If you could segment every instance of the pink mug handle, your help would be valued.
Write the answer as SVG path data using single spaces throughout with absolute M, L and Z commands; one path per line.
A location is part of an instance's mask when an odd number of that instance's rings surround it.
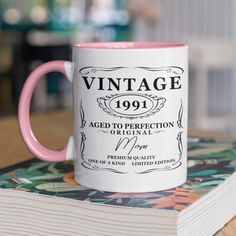
M 38 81 L 43 78 L 44 75 L 50 72 L 60 72 L 66 76 L 71 83 L 72 81 L 72 63 L 68 61 L 52 61 L 47 63 L 43 64 L 34 70 L 29 76 L 26 81 L 22 90 L 19 102 L 18 113 L 18 118 L 20 131 L 23 139 L 26 145 L 31 152 L 37 157 L 42 160 L 50 162 L 61 162 L 69 159 L 73 159 L 72 155 L 73 149 L 73 140 L 74 139 L 70 138 L 66 146 L 61 150 L 51 150 L 47 148 L 40 144 L 34 135 L 31 128 L 30 119 L 30 104 L 33 92 Z

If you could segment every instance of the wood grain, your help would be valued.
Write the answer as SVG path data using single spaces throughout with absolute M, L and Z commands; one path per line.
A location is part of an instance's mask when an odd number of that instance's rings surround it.
M 72 133 L 72 116 L 71 112 L 67 111 L 60 111 L 44 114 L 32 115 L 31 121 L 33 130 L 38 140 L 47 147 L 54 149 L 59 149 L 63 147 Z M 1 152 L 0 159 L 0 168 L 2 168 L 32 158 L 32 154 L 28 151 L 23 142 L 21 138 L 16 117 L 8 117 L 0 120 L 0 148 Z M 215 236 L 236 236 L 236 216 L 222 229 Z M 202 132 L 197 130 L 192 130 L 190 134 L 194 135 L 215 136 L 223 139 L 229 136 L 227 134 L 217 133 Z
M 44 145 L 49 148 L 54 149 L 58 149 L 63 148 L 72 132 L 72 113 L 64 111 L 62 112 L 55 112 L 51 113 L 43 114 L 32 115 L 31 121 L 33 130 L 37 139 Z M 19 131 L 18 124 L 16 117 L 11 117 L 9 118 L 4 118 L 0 120 L 0 147 L 1 153 L 0 164 L 0 168 L 2 168 L 31 158 L 32 154 L 28 151 L 23 142 Z

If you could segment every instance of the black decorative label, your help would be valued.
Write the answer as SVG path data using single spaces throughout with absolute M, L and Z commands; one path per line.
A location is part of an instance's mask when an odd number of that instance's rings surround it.
M 148 174 L 159 171 L 171 171 L 180 167 L 183 163 L 184 147 L 186 140 L 186 114 L 184 109 L 187 97 L 187 86 L 184 80 L 184 69 L 178 66 L 158 67 L 151 67 L 141 66 L 133 67 L 121 66 L 111 67 L 85 66 L 78 71 L 79 77 L 80 94 L 79 113 L 79 132 L 81 165 L 85 168 L 94 171 L 106 171 L 118 174 L 123 174 L 132 173 L 138 175 Z

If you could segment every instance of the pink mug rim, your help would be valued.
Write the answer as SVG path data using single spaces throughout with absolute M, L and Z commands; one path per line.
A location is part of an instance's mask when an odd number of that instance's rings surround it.
M 173 42 L 135 42 L 129 41 L 131 42 L 91 42 L 81 43 L 79 42 L 74 44 L 74 47 L 80 48 L 93 49 L 151 49 L 168 48 L 172 48 L 187 47 L 187 45 L 183 43 Z

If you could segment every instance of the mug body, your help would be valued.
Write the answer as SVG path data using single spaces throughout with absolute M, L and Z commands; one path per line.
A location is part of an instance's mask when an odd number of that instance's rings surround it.
M 105 191 L 124 192 L 143 192 L 163 190 L 175 187 L 185 182 L 187 174 L 187 120 L 188 72 L 187 45 L 168 43 L 121 43 L 95 43 L 75 45 L 73 49 L 73 108 L 75 177 L 77 182 L 87 187 Z

